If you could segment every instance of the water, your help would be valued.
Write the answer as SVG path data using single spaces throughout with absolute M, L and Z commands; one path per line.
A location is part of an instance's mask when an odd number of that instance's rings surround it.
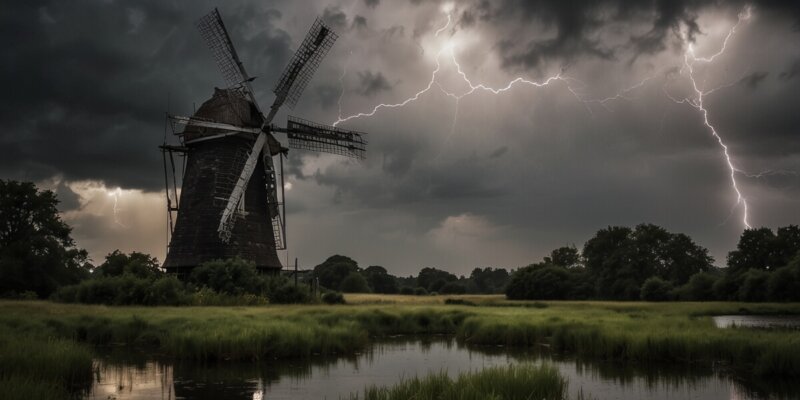
M 768 316 L 760 315 L 724 315 L 713 317 L 715 325 L 720 328 L 740 327 L 759 328 L 765 328 L 770 329 L 779 328 L 800 329 L 800 316 L 792 315 L 793 316 L 785 315 Z
M 401 338 L 377 344 L 367 352 L 340 358 L 322 357 L 311 360 L 267 360 L 257 363 L 213 363 L 209 364 L 173 363 L 143 356 L 110 354 L 96 361 L 97 371 L 89 399 L 237 399 L 260 400 L 291 399 L 335 399 L 359 392 L 367 385 L 391 385 L 404 377 L 423 376 L 433 372 L 446 371 L 452 376 L 464 371 L 519 362 L 552 363 L 569 381 L 569 391 L 573 399 L 581 392 L 595 399 L 708 399 L 783 399 L 800 398 L 793 393 L 800 393 L 800 383 L 743 381 L 730 376 L 721 369 L 710 366 L 672 367 L 622 364 L 609 362 L 586 362 L 574 359 L 555 358 L 539 352 L 512 350 L 501 347 L 466 347 L 447 337 Z

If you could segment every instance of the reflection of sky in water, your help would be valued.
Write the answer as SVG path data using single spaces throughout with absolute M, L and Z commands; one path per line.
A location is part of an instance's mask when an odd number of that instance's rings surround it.
M 800 328 L 800 316 L 782 316 L 746 315 L 725 315 L 723 316 L 717 316 L 713 317 L 715 325 L 720 328 L 739 327 L 772 328 Z
M 531 360 L 533 356 L 518 353 L 511 355 L 502 348 L 482 348 L 477 351 L 470 351 L 452 341 L 440 340 L 432 342 L 417 341 L 388 343 L 377 345 L 369 352 L 341 359 L 327 359 L 307 361 L 293 360 L 271 361 L 251 364 L 214 363 L 202 365 L 192 364 L 165 365 L 154 361 L 146 361 L 130 364 L 98 363 L 98 371 L 91 399 L 243 399 L 252 400 L 301 399 L 337 399 L 362 390 L 369 385 L 391 385 L 404 377 L 423 376 L 433 372 L 446 371 L 452 376 L 464 371 Z M 708 368 L 684 367 L 669 369 L 596 362 L 588 363 L 571 360 L 555 360 L 551 361 L 569 381 L 571 398 L 575 398 L 580 391 L 597 399 L 672 399 L 733 400 L 753 398 L 744 394 L 732 380 Z

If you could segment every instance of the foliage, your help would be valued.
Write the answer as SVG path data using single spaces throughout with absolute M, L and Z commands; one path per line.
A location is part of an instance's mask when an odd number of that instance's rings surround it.
M 314 276 L 319 279 L 320 286 L 331 289 L 336 289 L 340 288 L 342 281 L 351 273 L 360 271 L 355 261 L 348 257 L 340 255 L 334 255 L 325 260 L 322 264 L 315 266 L 313 272 Z
M 413 289 L 413 294 L 416 295 L 420 296 L 421 295 L 428 295 L 428 291 L 423 287 L 417 287 Z
M 770 301 L 782 302 L 783 301 L 800 301 L 800 254 L 788 265 L 778 269 L 771 273 L 768 282 L 768 296 Z
M 470 279 L 475 285 L 476 291 L 478 293 L 502 293 L 509 280 L 510 276 L 509 272 L 505 269 L 499 268 L 493 268 L 488 267 L 484 268 L 476 268 L 471 272 Z
M 374 293 L 395 294 L 399 292 L 398 284 L 396 278 L 388 273 L 386 269 L 380 266 L 371 266 L 366 268 L 363 272 L 369 286 Z
M 567 268 L 571 268 L 581 266 L 582 262 L 580 254 L 575 246 L 566 246 L 555 249 L 552 251 L 550 257 L 545 257 L 543 262 Z
M 663 279 L 654 276 L 649 278 L 643 283 L 641 291 L 641 299 L 645 301 L 666 301 L 671 299 L 671 295 L 672 287 L 671 283 Z
M 767 293 L 767 285 L 769 277 L 769 273 L 759 269 L 748 269 L 742 276 L 742 282 L 738 292 L 739 300 L 751 302 L 765 301 Z
M 40 297 L 47 297 L 56 290 L 58 286 L 76 283 L 89 274 L 85 266 L 87 259 L 87 251 L 76 248 L 71 235 L 71 228 L 60 219 L 56 206 L 58 202 L 54 193 L 48 190 L 39 191 L 33 183 L 8 180 L 0 180 L 0 294 L 15 292 L 33 291 Z
M 141 278 L 150 278 L 157 277 L 164 274 L 160 268 L 160 264 L 156 258 L 144 253 L 134 252 L 127 254 L 123 253 L 116 249 L 115 251 L 107 255 L 104 263 L 97 267 L 93 273 L 102 276 L 120 276 L 124 274 L 128 274 Z
M 400 294 L 405 295 L 414 295 L 415 293 L 415 289 L 411 287 L 405 286 L 403 286 L 400 290 Z
M 448 282 L 455 281 L 459 279 L 452 273 L 434 268 L 425 267 L 418 273 L 417 282 L 418 286 L 427 290 L 428 292 L 433 291 L 437 291 Z
M 709 272 L 698 272 L 691 277 L 687 283 L 678 289 L 678 296 L 681 300 L 700 301 L 707 301 L 716 299 L 714 287 L 719 277 Z
M 506 294 L 509 299 L 514 299 L 518 300 L 527 299 L 538 299 L 543 300 L 564 299 L 568 297 L 570 291 L 569 282 L 569 273 L 566 268 L 550 264 L 541 263 L 531 265 L 518 270 L 512 275 L 509 283 L 506 289 Z
M 366 280 L 363 275 L 357 272 L 351 272 L 348 276 L 343 279 L 340 285 L 339 290 L 346 293 L 367 293 L 371 292 L 370 288 Z
M 641 285 L 649 277 L 656 276 L 669 281 L 674 285 L 683 285 L 695 273 L 711 269 L 713 260 L 706 249 L 696 244 L 685 234 L 673 234 L 660 227 L 650 224 L 642 224 L 633 229 L 625 227 L 611 227 L 601 230 L 584 245 L 583 255 L 588 271 L 596 280 L 597 295 L 604 299 L 630 300 L 639 298 Z
M 423 378 L 415 377 L 411 379 L 405 379 L 394 385 L 385 387 L 371 386 L 364 389 L 363 400 L 482 400 L 486 399 L 499 400 L 525 399 L 548 400 L 561 400 L 566 398 L 567 381 L 554 366 L 546 365 L 518 364 L 516 365 L 488 367 L 478 371 L 461 373 L 456 379 L 451 379 L 445 371 L 435 373 Z M 350 399 L 355 400 L 361 398 L 356 394 L 351 394 Z
M 180 305 L 189 303 L 189 296 L 183 284 L 173 276 L 164 276 L 156 278 L 141 278 L 128 274 L 120 276 L 103 276 L 85 280 L 79 284 L 61 287 L 53 296 L 53 300 L 69 303 L 101 304 L 112 305 Z
M 197 287 L 207 287 L 221 294 L 233 295 L 252 294 L 261 295 L 265 290 L 265 281 L 256 268 L 254 263 L 237 258 L 222 260 L 217 260 L 204 263 L 193 269 L 187 281 Z
M 729 253 L 727 262 L 731 272 L 737 274 L 745 272 L 749 269 L 772 270 L 785 266 L 800 252 L 800 228 L 796 225 L 788 225 L 777 230 L 777 234 L 768 228 L 747 229 L 743 232 L 737 245 L 737 249 Z
M 462 284 L 455 282 L 448 282 L 439 289 L 442 294 L 462 294 L 466 293 L 466 287 Z
M 346 302 L 343 295 L 338 292 L 327 292 L 322 295 L 321 299 L 324 303 L 329 304 L 345 304 Z
M 293 283 L 287 283 L 277 287 L 278 288 L 273 289 L 269 295 L 269 302 L 275 304 L 299 304 L 312 302 L 313 298 L 307 287 L 304 285 L 295 286 Z

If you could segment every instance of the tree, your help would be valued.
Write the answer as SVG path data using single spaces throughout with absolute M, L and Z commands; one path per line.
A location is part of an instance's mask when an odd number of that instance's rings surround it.
M 663 279 L 654 276 L 649 278 L 643 283 L 640 296 L 642 300 L 649 301 L 665 301 L 670 300 L 670 293 L 672 289 L 671 283 Z
M 576 267 L 581 265 L 581 257 L 577 249 L 574 245 L 557 248 L 553 250 L 549 258 L 545 257 L 545 262 L 568 268 Z
M 33 291 L 40 297 L 47 297 L 61 285 L 74 284 L 89 275 L 85 266 L 88 256 L 86 251 L 76 247 L 71 235 L 71 228 L 61 220 L 57 208 L 58 201 L 54 193 L 48 190 L 39 191 L 33 183 L 8 180 L 0 180 L 0 295 L 16 292 Z
M 687 235 L 670 233 L 663 228 L 650 224 L 640 224 L 634 229 L 623 227 L 611 227 L 601 230 L 585 244 L 583 254 L 588 272 L 595 278 L 598 296 L 605 299 L 632 300 L 640 298 L 640 288 L 644 281 L 653 275 L 668 281 L 674 286 L 684 285 L 694 273 L 711 270 L 713 260 L 708 254 L 708 250 L 696 244 Z
M 742 276 L 742 282 L 739 288 L 739 301 L 758 302 L 766 300 L 768 286 L 769 273 L 760 269 L 748 269 Z
M 442 294 L 462 294 L 466 293 L 466 288 L 463 284 L 456 282 L 448 282 L 439 289 Z
M 371 292 L 370 288 L 364 276 L 357 272 L 352 272 L 343 279 L 340 285 L 339 290 L 345 293 L 367 293 Z
M 141 278 L 157 277 L 163 274 L 160 268 L 160 264 L 156 258 L 144 253 L 134 252 L 127 254 L 123 253 L 116 249 L 115 251 L 107 255 L 105 262 L 98 267 L 93 273 L 104 276 L 120 276 L 124 274 L 129 274 Z
M 471 272 L 470 279 L 475 284 L 475 289 L 480 293 L 502 293 L 510 277 L 509 273 L 506 269 L 500 268 L 488 268 L 476 268 Z
M 421 270 L 418 276 L 417 281 L 418 286 L 425 288 L 428 291 L 436 291 L 448 282 L 455 281 L 458 279 L 454 274 L 439 269 L 426 267 Z
M 318 278 L 321 286 L 327 288 L 336 290 L 340 287 L 343 280 L 353 272 L 359 272 L 358 264 L 352 259 L 348 257 L 340 255 L 334 255 L 325 260 L 322 264 L 317 265 L 314 269 L 314 276 Z
M 681 300 L 704 301 L 712 300 L 716 299 L 714 287 L 719 277 L 709 272 L 699 272 L 693 275 L 692 275 L 688 282 L 679 289 L 679 295 Z
M 729 253 L 727 261 L 730 273 L 742 273 L 752 268 L 755 269 L 766 270 L 783 266 L 781 265 L 774 265 L 775 261 L 774 252 L 776 237 L 770 228 L 759 228 L 757 229 L 747 229 L 743 232 L 737 245 L 737 249 Z
M 369 285 L 374 293 L 393 294 L 398 293 L 399 290 L 396 278 L 388 273 L 386 269 L 380 266 L 371 266 L 364 269 L 363 273 Z
M 569 274 L 566 268 L 549 264 L 534 264 L 520 269 L 516 271 L 512 275 L 506 290 L 506 295 L 508 299 L 519 300 L 525 299 L 532 300 L 546 300 L 565 299 L 569 294 L 570 289 Z
M 251 294 L 262 294 L 266 288 L 266 283 L 257 270 L 253 262 L 246 261 L 238 258 L 222 260 L 217 260 L 204 263 L 193 269 L 189 277 L 189 282 L 198 287 L 206 287 L 219 293 L 232 295 Z

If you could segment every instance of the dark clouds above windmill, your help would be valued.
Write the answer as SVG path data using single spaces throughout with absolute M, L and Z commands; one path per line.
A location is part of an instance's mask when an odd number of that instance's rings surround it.
M 400 102 L 425 87 L 435 66 L 436 49 L 452 37 L 460 65 L 476 81 L 499 87 L 517 76 L 536 80 L 562 70 L 577 80 L 572 87 L 586 98 L 605 98 L 650 76 L 652 81 L 605 108 L 594 103 L 591 115 L 564 85 L 515 89 L 499 96 L 478 94 L 460 100 L 454 125 L 455 101 L 434 89 L 413 104 L 348 122 L 344 127 L 370 132 L 370 156 L 363 165 L 296 152 L 290 156 L 289 231 L 293 252 L 310 264 L 338 251 L 402 274 L 426 266 L 443 266 L 461 273 L 478 264 L 516 266 L 532 261 L 559 244 L 583 242 L 594 230 L 609 224 L 657 223 L 690 234 L 720 257 L 734 245 L 740 227 L 730 213 L 734 203 L 719 149 L 692 108 L 668 102 L 662 90 L 685 91 L 682 81 L 666 75 L 680 71 L 684 49 L 680 34 L 690 35 L 700 55 L 715 50 L 745 3 L 706 1 L 461 1 L 453 4 L 453 24 L 436 38 L 433 34 L 447 22 L 439 1 L 388 2 L 354 0 L 329 2 L 247 2 L 218 4 L 248 71 L 257 76 L 253 87 L 266 104 L 274 82 L 316 15 L 337 26 L 341 38 L 322 65 L 295 112 L 323 122 L 335 121 L 340 104 L 344 115 L 368 111 L 378 102 Z M 193 24 L 215 2 L 77 2 L 33 1 L 5 4 L 0 27 L 0 79 L 5 90 L 0 102 L 1 177 L 55 182 L 84 242 L 96 255 L 115 246 L 163 253 L 163 249 L 130 230 L 106 226 L 97 187 L 73 182 L 95 182 L 132 191 L 121 198 L 122 212 L 147 214 L 144 207 L 158 207 L 157 192 L 164 186 L 158 145 L 164 136 L 163 111 L 188 114 L 223 83 Z M 754 1 L 754 18 L 733 37 L 728 53 L 706 71 L 707 87 L 735 83 L 706 98 L 710 113 L 742 169 L 754 173 L 772 171 L 761 178 L 740 177 L 757 225 L 775 226 L 796 223 L 800 181 L 790 172 L 800 170 L 800 118 L 795 110 L 800 90 L 800 7 L 796 2 Z M 442 63 L 442 84 L 462 91 L 452 65 Z M 164 225 L 144 231 L 151 237 Z

